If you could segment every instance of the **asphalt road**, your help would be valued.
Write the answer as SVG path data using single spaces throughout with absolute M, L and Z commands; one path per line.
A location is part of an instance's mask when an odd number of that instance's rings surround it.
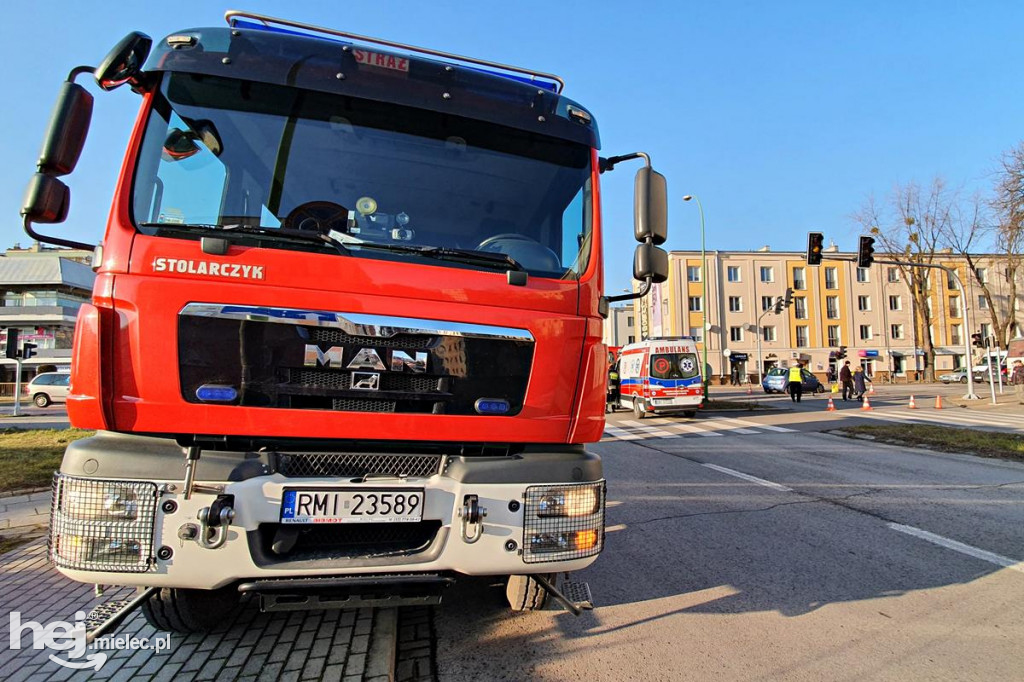
M 604 442 L 593 447 L 604 457 L 610 502 L 606 551 L 593 566 L 580 574 L 592 587 L 597 608 L 577 619 L 561 609 L 509 616 L 501 589 L 487 580 L 461 580 L 437 614 L 437 663 L 440 679 L 662 680 L 791 680 L 1022 679 L 1024 628 L 1024 476 L 1024 465 L 965 456 L 905 450 L 820 433 L 745 429 L 746 433 Z M 754 423 L 780 421 L 775 416 L 743 418 Z M 612 425 L 629 419 L 617 414 Z

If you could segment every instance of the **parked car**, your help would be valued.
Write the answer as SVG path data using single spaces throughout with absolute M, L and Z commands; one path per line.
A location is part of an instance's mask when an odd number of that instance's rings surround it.
M 70 373 L 46 372 L 36 376 L 27 384 L 27 392 L 32 398 L 35 405 L 39 407 L 45 407 L 54 402 L 64 402 L 68 396 L 69 390 Z
M 776 367 L 772 367 L 768 372 L 763 379 L 762 384 L 765 393 L 785 393 L 788 381 L 788 377 L 789 369 Z M 823 392 L 827 389 L 814 374 L 805 369 L 801 371 L 802 380 L 801 384 L 803 393 L 818 393 Z

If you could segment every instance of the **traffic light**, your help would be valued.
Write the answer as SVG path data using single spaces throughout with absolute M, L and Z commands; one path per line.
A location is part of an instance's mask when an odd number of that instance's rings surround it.
M 820 265 L 822 260 L 823 246 L 823 233 L 819 232 L 809 232 L 806 256 L 806 264 L 815 266 Z
M 865 268 L 869 267 L 873 263 L 874 257 L 874 250 L 873 246 L 875 241 L 874 237 L 866 236 L 859 237 L 859 244 L 857 262 L 858 267 Z
M 836 359 L 841 360 L 845 359 L 847 354 L 847 346 L 840 346 L 838 351 L 836 352 L 835 357 Z
M 984 348 L 985 346 L 983 338 L 981 333 L 973 333 L 971 336 L 972 341 L 972 345 L 979 348 Z
M 18 343 L 20 330 L 15 328 L 9 328 L 7 331 L 6 341 L 4 345 L 4 357 L 8 359 L 18 359 Z
M 773 312 L 776 314 L 781 314 L 784 306 L 784 299 L 780 295 L 775 302 Z
M 22 359 L 25 360 L 29 359 L 35 355 L 35 349 L 37 348 L 37 344 L 28 342 L 22 343 Z
M 786 290 L 784 304 L 785 307 L 789 307 L 793 302 L 793 288 L 787 288 Z

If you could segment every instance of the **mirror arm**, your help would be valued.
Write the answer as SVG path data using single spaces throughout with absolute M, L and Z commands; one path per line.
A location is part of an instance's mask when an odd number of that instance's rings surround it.
M 74 68 L 70 71 L 68 77 L 66 78 L 66 82 L 74 82 L 76 78 L 80 75 L 87 73 L 91 75 L 95 71 L 95 67 L 82 65 Z
M 32 221 L 25 215 L 24 222 L 24 231 L 31 237 L 39 242 L 79 249 L 94 250 L 96 245 L 87 243 L 61 239 L 40 234 L 36 232 L 32 229 Z
M 615 165 L 621 162 L 638 158 L 643 158 L 648 168 L 652 167 L 651 161 L 649 155 L 644 152 L 636 152 L 630 154 L 599 159 L 599 173 L 614 170 Z
M 649 277 L 644 280 L 644 283 L 640 289 L 636 292 L 615 296 L 608 296 L 604 297 L 606 301 L 610 303 L 641 298 L 649 292 L 652 286 L 652 277 Z

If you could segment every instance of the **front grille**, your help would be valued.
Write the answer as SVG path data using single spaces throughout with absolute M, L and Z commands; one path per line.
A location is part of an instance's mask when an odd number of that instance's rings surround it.
M 315 343 L 334 344 L 365 344 L 365 346 L 425 350 L 432 345 L 434 338 L 408 334 L 394 336 L 386 338 L 380 337 L 356 336 L 350 335 L 339 329 L 324 327 L 316 327 L 309 330 L 310 339 Z
M 354 559 L 401 554 L 417 553 L 428 548 L 441 528 L 439 519 L 410 523 L 320 524 L 297 528 L 293 525 L 261 524 L 259 528 L 259 538 L 268 555 L 287 561 L 337 559 Z M 279 545 L 279 551 L 273 551 L 274 544 L 291 533 L 297 533 L 293 543 L 289 540 L 285 546 Z
M 411 477 L 429 477 L 440 472 L 443 456 L 430 454 L 410 455 L 406 454 L 326 453 L 278 453 L 276 471 L 287 477 L 294 478 L 317 477 L 361 477 L 371 474 Z
M 397 401 L 381 400 L 353 399 L 338 398 L 332 399 L 332 409 L 338 411 L 380 412 L 395 412 Z
M 333 390 L 350 390 L 351 376 L 350 372 L 345 372 L 315 369 L 293 369 L 285 372 L 285 379 L 289 384 L 312 388 L 319 388 Z M 438 391 L 439 378 L 427 376 L 395 373 L 380 373 L 380 390 L 424 393 Z
M 58 474 L 55 478 L 51 511 L 49 550 L 50 559 L 57 567 L 82 570 L 122 572 L 146 572 L 153 567 L 153 531 L 156 509 L 157 489 L 155 484 L 146 482 L 77 478 Z

